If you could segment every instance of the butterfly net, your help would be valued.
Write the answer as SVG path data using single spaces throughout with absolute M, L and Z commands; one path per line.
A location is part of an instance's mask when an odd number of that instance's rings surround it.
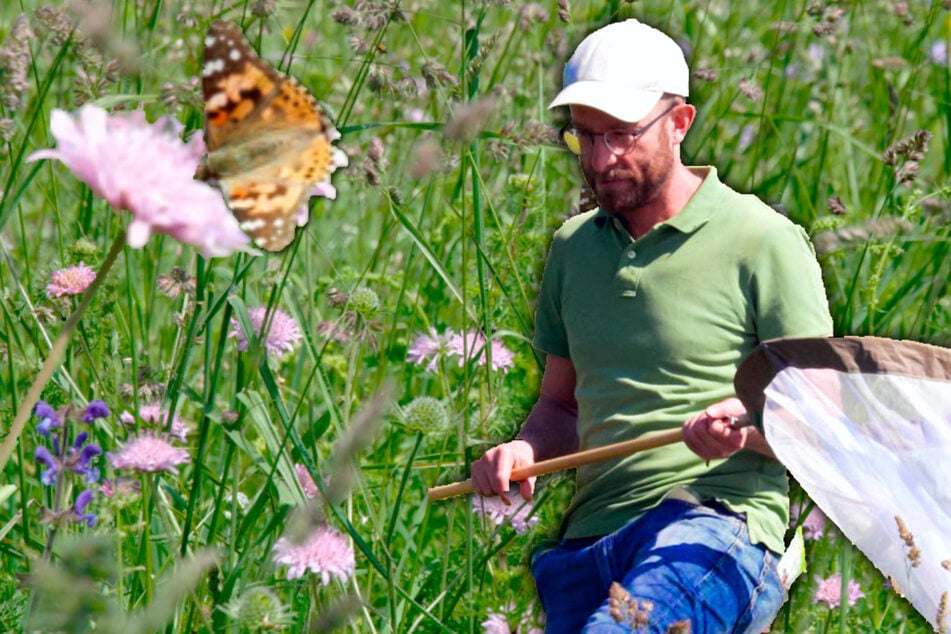
M 737 393 L 760 423 L 773 452 L 832 521 L 891 581 L 893 585 L 940 632 L 951 631 L 951 407 L 951 350 L 910 342 L 860 337 L 853 338 L 784 340 L 764 343 L 741 367 L 736 378 Z

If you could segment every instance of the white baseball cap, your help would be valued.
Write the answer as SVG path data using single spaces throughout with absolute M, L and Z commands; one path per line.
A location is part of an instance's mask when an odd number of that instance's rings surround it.
M 550 104 L 549 108 L 573 104 L 588 106 L 604 112 L 622 121 L 637 122 L 644 118 L 653 108 L 664 93 L 688 97 L 689 71 L 683 52 L 677 43 L 666 34 L 633 18 L 608 25 L 588 35 L 578 46 L 566 65 L 563 80 L 563 89 Z

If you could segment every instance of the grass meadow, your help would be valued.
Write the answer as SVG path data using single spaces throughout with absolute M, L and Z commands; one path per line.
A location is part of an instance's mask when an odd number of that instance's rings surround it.
M 468 498 L 428 504 L 426 488 L 466 477 L 468 464 L 494 443 L 511 437 L 535 400 L 541 361 L 532 348 L 533 304 L 550 234 L 580 204 L 580 171 L 555 134 L 567 114 L 548 111 L 565 59 L 585 33 L 612 20 L 635 16 L 682 38 L 694 76 L 690 95 L 699 115 L 683 149 L 688 163 L 716 165 L 726 183 L 757 195 L 809 229 L 821 261 L 837 334 L 877 335 L 951 345 L 949 166 L 951 2 L 916 0 L 730 2 L 726 0 L 509 2 L 396 0 L 392 2 L 131 0 L 57 3 L 12 0 L 0 6 L 0 435 L 0 631 L 190 632 L 194 631 L 531 632 L 540 622 L 526 563 L 532 544 L 553 534 L 572 491 L 571 474 L 543 477 L 534 508 L 506 518 L 498 511 L 475 513 Z M 202 132 L 201 59 L 205 31 L 215 17 L 239 23 L 263 58 L 307 85 L 336 123 L 349 164 L 332 175 L 336 199 L 311 198 L 309 223 L 283 253 L 208 258 L 169 235 L 154 235 L 140 248 L 124 244 L 130 213 L 115 210 L 57 160 L 25 161 L 31 152 L 56 145 L 49 128 L 54 107 L 71 112 L 90 102 L 115 113 L 142 109 L 149 121 L 169 115 L 194 134 Z M 775 632 L 929 632 L 932 628 L 836 530 L 813 514 L 806 544 L 807 566 L 771 629 Z M 136 471 L 115 458 L 137 438 L 161 439 L 165 431 L 178 433 L 151 453 L 168 452 L 161 468 Z M 97 273 L 96 283 L 77 295 L 52 292 L 55 272 L 81 263 Z M 32 388 L 50 408 L 13 425 Z M 52 373 L 42 370 L 58 338 L 67 344 Z M 793 482 L 792 495 L 804 523 L 811 504 Z M 833 599 L 815 601 L 824 581 L 838 572 Z M 145 185 L 149 174 L 125 172 L 118 177 Z

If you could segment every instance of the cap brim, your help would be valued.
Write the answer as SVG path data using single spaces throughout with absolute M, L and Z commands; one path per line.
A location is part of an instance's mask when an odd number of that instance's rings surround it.
M 640 121 L 654 108 L 663 95 L 663 91 L 650 91 L 639 88 L 631 88 L 619 86 L 615 83 L 591 81 L 578 81 L 564 88 L 547 107 L 550 108 L 567 105 L 582 105 L 602 111 L 617 119 L 632 123 Z

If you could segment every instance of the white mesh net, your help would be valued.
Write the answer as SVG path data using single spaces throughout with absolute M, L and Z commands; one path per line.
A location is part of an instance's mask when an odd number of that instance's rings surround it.
M 764 391 L 763 427 L 770 446 L 814 501 L 856 546 L 862 550 L 939 632 L 951 632 L 951 616 L 940 618 L 942 595 L 951 596 L 951 383 L 893 374 L 846 373 L 831 369 L 807 369 L 788 367 L 779 371 Z

